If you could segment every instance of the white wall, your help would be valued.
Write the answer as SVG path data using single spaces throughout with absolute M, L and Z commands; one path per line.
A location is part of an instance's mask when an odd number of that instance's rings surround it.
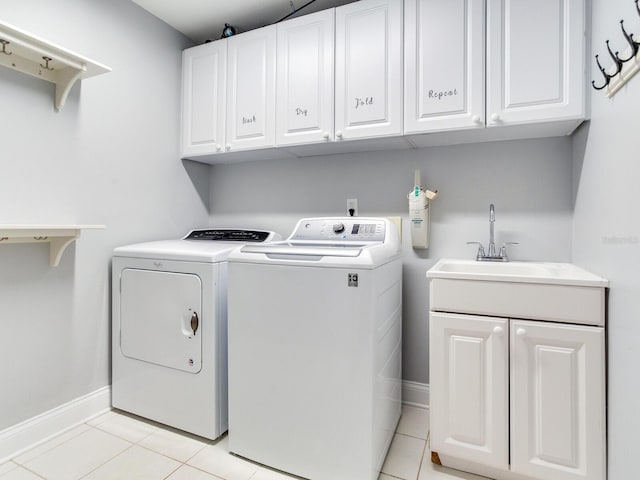
M 65 252 L 59 267 L 49 267 L 47 245 L 0 245 L 0 430 L 95 390 L 110 383 L 110 283 L 108 267 L 112 249 L 121 244 L 166 237 L 176 238 L 192 227 L 208 221 L 208 167 L 195 164 L 183 165 L 178 156 L 181 52 L 191 42 L 127 0 L 0 0 L 0 17 L 4 21 L 112 67 L 113 72 L 86 80 L 74 87 L 62 112 L 53 111 L 54 85 L 0 66 L 0 224 L 25 223 L 66 224 L 106 224 L 106 230 L 88 231 Z
M 403 298 L 403 377 L 407 380 L 428 384 L 428 289 L 425 273 L 439 257 L 475 258 L 476 247 L 466 245 L 466 241 L 480 241 L 486 244 L 489 236 L 488 210 L 490 202 L 496 206 L 496 242 L 517 241 L 521 244 L 511 249 L 513 259 L 569 261 L 571 256 L 572 197 L 571 192 L 571 142 L 568 137 L 457 146 L 255 162 L 213 166 L 211 178 L 211 225 L 256 226 L 275 230 L 286 236 L 291 232 L 297 220 L 305 216 L 345 215 L 347 198 L 358 198 L 360 216 L 402 216 L 406 235 L 403 240 L 404 293 Z M 414 168 L 421 168 L 423 183 L 430 189 L 438 189 L 440 196 L 432 205 L 431 248 L 420 251 L 411 249 L 408 231 L 408 208 L 406 194 L 413 188 Z
M 640 180 L 640 159 L 638 152 L 640 89 L 640 76 L 636 76 L 610 100 L 603 93 L 592 90 L 592 119 L 589 125 L 582 128 L 574 138 L 574 184 L 575 206 L 573 233 L 573 262 L 609 278 L 611 283 L 608 308 L 608 440 L 609 480 L 624 480 L 637 477 L 638 468 L 636 455 L 640 425 L 638 410 L 638 398 L 640 394 L 640 377 L 637 372 L 640 361 L 640 284 L 637 271 L 640 266 L 640 216 L 638 212 L 638 184 Z M 640 37 L 640 20 L 632 0 L 593 0 L 593 55 L 599 53 L 605 67 L 609 66 L 605 40 L 610 39 L 612 48 L 623 52 L 628 45 L 620 32 L 619 20 L 624 18 L 627 31 Z M 602 78 L 591 55 L 590 64 L 593 77 L 599 85 Z

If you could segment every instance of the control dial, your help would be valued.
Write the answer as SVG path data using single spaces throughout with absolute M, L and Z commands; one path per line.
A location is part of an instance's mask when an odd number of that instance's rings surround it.
M 338 234 L 343 232 L 345 231 L 345 227 L 343 223 L 337 223 L 333 225 L 333 229 L 334 233 Z

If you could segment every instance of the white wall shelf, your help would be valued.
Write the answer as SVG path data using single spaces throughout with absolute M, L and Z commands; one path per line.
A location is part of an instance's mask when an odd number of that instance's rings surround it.
M 79 55 L 10 25 L 0 21 L 0 64 L 38 78 L 51 82 L 56 85 L 55 102 L 55 108 L 59 111 L 64 105 L 71 88 L 78 80 L 105 73 L 110 72 L 111 68 Z
M 104 229 L 105 225 L 0 225 L 0 244 L 47 242 L 50 244 L 50 266 L 58 266 L 63 253 L 67 246 L 80 237 L 81 231 L 87 229 Z

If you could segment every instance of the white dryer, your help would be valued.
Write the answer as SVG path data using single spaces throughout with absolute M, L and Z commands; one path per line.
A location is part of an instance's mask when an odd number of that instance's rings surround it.
M 313 480 L 377 480 L 401 413 L 401 318 L 402 274 L 399 237 L 395 225 L 386 218 L 302 218 L 287 241 L 264 245 L 245 245 L 229 256 L 229 448 L 231 452 L 284 471 Z
M 269 231 L 237 229 L 207 229 L 192 231 L 183 239 L 143 243 L 115 248 L 112 264 L 112 406 L 209 439 L 215 439 L 227 430 L 227 257 L 233 249 L 247 243 L 257 244 L 282 239 L 279 235 Z

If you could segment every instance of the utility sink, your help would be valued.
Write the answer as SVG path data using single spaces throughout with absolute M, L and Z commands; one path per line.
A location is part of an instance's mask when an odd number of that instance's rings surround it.
M 441 259 L 427 273 L 430 283 L 431 311 L 468 313 L 473 314 L 585 324 L 603 325 L 605 302 L 605 289 L 610 284 L 607 280 L 572 264 L 539 262 L 480 262 L 473 260 Z

